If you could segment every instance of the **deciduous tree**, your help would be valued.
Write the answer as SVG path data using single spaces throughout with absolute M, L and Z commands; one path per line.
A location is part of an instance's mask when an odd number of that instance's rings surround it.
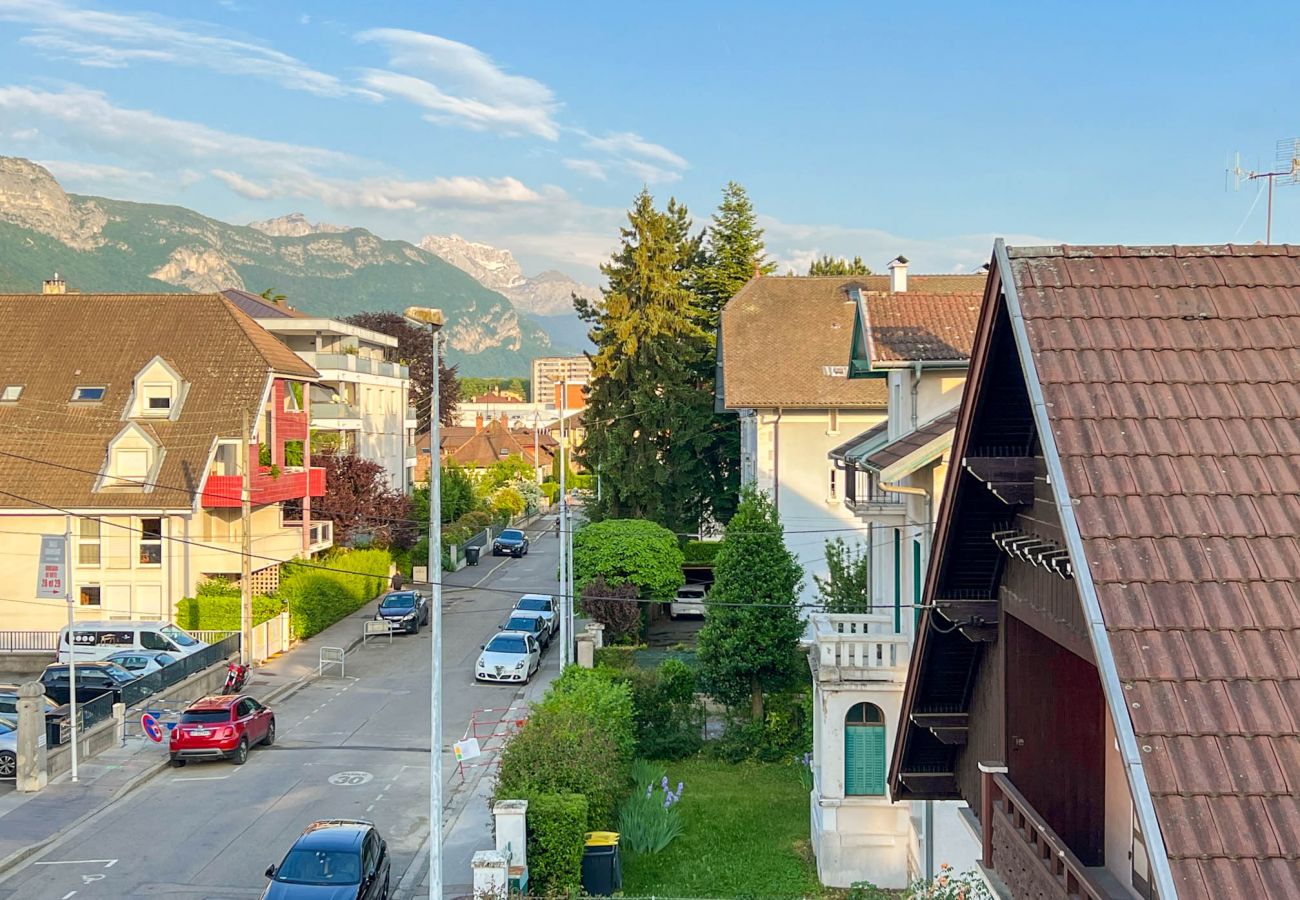
M 411 520 L 409 499 L 403 492 L 389 489 L 385 468 L 378 463 L 349 453 L 329 451 L 313 457 L 312 464 L 324 468 L 327 493 L 311 503 L 313 519 L 329 519 L 333 524 L 333 538 L 336 545 L 348 545 L 358 536 L 369 535 L 371 543 L 379 547 L 409 547 L 414 539 L 415 528 Z
M 410 382 L 410 405 L 415 406 L 419 431 L 427 431 L 429 420 L 429 400 L 432 383 L 432 334 L 427 327 L 414 324 L 398 313 L 390 312 L 363 312 L 348 317 L 343 321 L 398 338 L 395 360 L 409 366 Z M 460 390 L 455 367 L 446 367 L 445 357 L 440 357 L 439 374 L 439 404 L 441 425 L 450 425 L 456 421 L 455 411 L 460 399 Z
M 575 588 L 581 593 L 586 584 L 601 576 L 611 584 L 627 582 L 636 587 L 642 599 L 669 602 L 685 580 L 682 568 L 683 556 L 674 534 L 656 523 L 644 520 L 608 519 L 585 526 L 573 536 Z
M 834 613 L 865 614 L 871 611 L 870 549 L 861 545 L 849 545 L 840 537 L 825 542 L 825 559 L 828 571 L 827 577 L 814 575 L 820 603 L 827 612 Z

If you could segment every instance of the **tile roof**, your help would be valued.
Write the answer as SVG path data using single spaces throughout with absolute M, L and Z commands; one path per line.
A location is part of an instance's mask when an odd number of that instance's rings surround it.
M 1300 246 L 1226 246 L 1204 247 L 1036 247 L 1008 249 L 1029 341 L 1113 654 L 1181 899 L 1300 896 L 1300 586 L 1295 569 L 1300 550 Z
M 881 448 L 868 456 L 862 461 L 862 465 L 879 472 L 899 462 L 954 429 L 958 417 L 959 409 L 953 409 Z
M 845 460 L 851 452 L 864 445 L 871 445 L 885 438 L 887 434 L 889 425 L 887 417 L 885 420 L 858 434 L 829 451 L 828 458 L 836 460 Z
M 189 508 L 201 486 L 215 438 L 239 438 L 243 411 L 257 416 L 269 376 L 277 373 L 305 380 L 318 379 L 316 371 L 219 294 L 71 295 L 0 295 L 0 325 L 5 335 L 5 353 L 0 356 L 0 383 L 24 386 L 18 402 L 0 404 L 0 485 L 19 497 L 0 495 L 0 508 L 38 508 L 42 505 L 77 508 Z M 93 491 L 110 440 L 129 423 L 124 417 L 135 377 L 155 356 L 160 356 L 190 385 L 177 420 L 148 419 L 146 428 L 165 450 L 153 491 Z M 77 385 L 105 386 L 102 402 L 71 404 L 69 399 Z
M 863 293 L 866 332 L 872 365 L 885 363 L 969 360 L 983 296 L 985 276 L 963 276 L 970 281 L 969 288 L 960 292 L 939 292 L 914 288 L 909 278 L 909 290 L 901 293 Z
M 850 359 L 855 305 L 848 291 L 882 276 L 836 277 L 765 276 L 752 279 L 726 304 L 721 317 L 722 399 L 728 409 L 790 407 L 819 408 L 829 407 L 884 408 L 887 403 L 887 387 L 883 379 L 848 380 L 845 366 Z
M 477 431 L 466 440 L 454 446 L 445 443 L 448 459 L 465 466 L 485 468 L 512 455 L 519 455 L 531 460 L 532 451 L 531 432 L 529 432 L 526 450 L 524 444 L 524 436 L 510 431 L 498 420 L 494 419 L 487 423 L 481 431 Z
M 220 293 L 247 315 L 253 318 L 311 318 L 306 314 L 286 304 L 277 304 L 258 295 L 239 289 L 226 289 Z

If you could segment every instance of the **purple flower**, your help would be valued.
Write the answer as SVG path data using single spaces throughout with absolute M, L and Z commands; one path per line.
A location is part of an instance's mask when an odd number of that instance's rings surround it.
M 653 785 L 648 785 L 647 788 L 646 798 L 649 799 L 652 795 L 653 789 Z
M 669 782 L 666 775 L 662 777 L 661 786 L 663 790 L 667 791 L 669 787 Z
M 677 786 L 676 793 L 677 798 L 680 798 L 684 788 L 684 782 L 679 782 Z

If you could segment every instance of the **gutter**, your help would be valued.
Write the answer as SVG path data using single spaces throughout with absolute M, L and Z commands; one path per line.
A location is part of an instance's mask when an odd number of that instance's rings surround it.
M 1145 838 L 1157 895 L 1163 900 L 1177 900 L 1178 895 L 1167 850 L 1156 814 L 1141 755 L 1123 691 L 1074 509 L 1074 502 L 1067 490 L 1064 472 L 1029 341 L 1015 281 L 1004 239 L 997 238 L 994 250 L 1013 334 L 1025 379 L 1035 424 L 1043 449 L 1054 500 L 1059 511 L 1065 542 L 1075 569 L 1075 578 L 1087 622 L 1089 639 L 1097 662 L 1104 694 L 1115 728 L 1120 753 L 1132 793 L 1135 813 Z

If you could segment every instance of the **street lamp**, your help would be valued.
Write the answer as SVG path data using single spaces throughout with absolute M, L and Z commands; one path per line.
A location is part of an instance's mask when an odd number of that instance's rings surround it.
M 441 309 L 411 306 L 405 309 L 405 317 L 415 323 L 429 326 L 432 339 L 432 367 L 430 397 L 430 488 L 427 575 L 431 584 L 431 622 L 433 633 L 432 644 L 429 824 L 430 829 L 429 900 L 443 900 L 442 844 L 442 723 L 441 710 L 442 602 L 440 468 L 439 414 L 440 410 L 439 332 L 446 320 Z

